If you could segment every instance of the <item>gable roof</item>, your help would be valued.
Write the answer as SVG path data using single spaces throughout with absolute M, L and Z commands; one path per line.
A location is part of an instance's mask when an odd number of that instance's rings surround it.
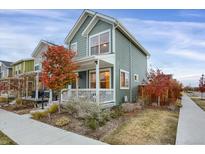
M 11 67 L 12 63 L 13 62 L 4 61 L 0 60 L 1 64 L 2 63 L 7 67 Z
M 89 24 L 87 26 L 82 33 L 83 36 L 85 36 L 90 32 L 97 22 L 98 20 L 102 20 L 104 21 L 115 25 L 115 29 L 116 28 L 128 38 L 135 46 L 139 47 L 139 48 L 146 56 L 150 56 L 150 54 L 135 38 L 118 20 L 114 18 L 97 12 L 89 10 L 84 10 L 83 12 L 68 35 L 65 39 L 65 44 L 69 44 L 69 43 L 72 39 L 77 31 L 78 31 L 80 27 L 83 23 L 88 15 L 93 17 Z
M 34 50 L 32 54 L 32 57 L 34 57 L 39 53 L 39 49 L 43 46 L 41 45 L 49 45 L 56 46 L 56 44 L 49 42 L 45 40 L 40 40 L 38 44 Z
M 30 61 L 35 59 L 32 58 L 29 58 L 25 59 L 21 59 L 13 63 L 12 62 L 12 66 L 23 62 L 26 61 Z

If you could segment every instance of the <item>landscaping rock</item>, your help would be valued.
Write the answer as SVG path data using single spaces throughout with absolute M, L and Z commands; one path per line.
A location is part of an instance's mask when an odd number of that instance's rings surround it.
M 132 103 L 123 103 L 122 106 L 122 111 L 126 113 L 131 112 L 133 112 L 135 109 L 135 105 Z
M 153 107 L 157 107 L 159 105 L 155 102 L 153 103 L 152 104 Z
M 176 106 L 172 104 L 167 107 L 167 108 L 172 111 L 175 111 L 176 107 Z

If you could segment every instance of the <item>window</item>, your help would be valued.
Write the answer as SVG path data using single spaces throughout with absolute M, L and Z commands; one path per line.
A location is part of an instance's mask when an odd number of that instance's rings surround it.
M 139 81 L 139 75 L 138 74 L 134 74 L 134 81 L 137 82 Z
M 77 51 L 77 42 L 73 43 L 71 45 L 71 50 L 75 51 L 76 53 Z
M 39 64 L 36 64 L 34 70 L 35 68 L 35 72 L 36 71 L 40 70 L 40 68 Z
M 99 76 L 100 80 L 99 78 L 100 82 L 100 88 L 105 89 L 110 89 L 111 87 L 111 70 L 109 69 L 102 69 L 104 70 L 100 70 L 100 78 Z M 96 88 L 96 72 L 94 71 L 90 71 L 89 78 L 90 88 Z
M 96 55 L 100 54 L 109 53 L 110 51 L 110 30 L 107 30 L 107 31 L 99 33 L 99 34 L 94 35 L 90 37 L 90 55 Z
M 129 72 L 122 70 L 120 70 L 120 89 L 129 89 Z

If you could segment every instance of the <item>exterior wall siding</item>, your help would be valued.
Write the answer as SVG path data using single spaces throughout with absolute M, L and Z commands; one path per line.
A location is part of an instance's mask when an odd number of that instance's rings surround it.
M 78 53 L 76 57 L 77 58 L 81 58 L 86 56 L 86 37 L 82 36 L 82 33 L 85 28 L 86 28 L 90 21 L 91 21 L 92 17 L 88 16 L 85 21 L 81 26 L 80 28 L 73 38 L 71 42 L 71 44 L 77 42 L 77 48 L 78 52 L 77 50 Z
M 147 70 L 147 57 L 138 50 L 140 49 L 136 48 L 132 43 L 131 46 L 131 63 L 132 61 L 131 66 L 132 70 L 131 79 L 132 85 L 131 83 L 132 89 L 132 101 L 136 101 L 137 95 L 138 97 L 137 91 L 138 93 L 138 84 L 139 86 L 142 82 L 144 78 L 145 79 L 146 78 Z M 139 76 L 139 80 L 136 82 L 134 79 L 134 74 L 138 74 Z
M 138 48 L 131 43 L 120 31 L 116 29 L 116 35 L 115 33 L 116 41 L 116 103 L 119 104 L 123 103 L 124 101 L 124 96 L 126 96 L 128 97 L 128 101 L 136 101 L 137 93 L 137 86 L 139 85 L 146 75 L 147 67 L 147 59 L 145 55 L 140 52 Z M 120 89 L 120 69 L 122 69 L 129 72 L 130 77 L 129 84 L 129 89 Z M 138 74 L 140 79 L 139 78 L 139 82 L 135 82 L 134 79 L 134 74 Z
M 116 57 L 116 104 L 121 104 L 124 100 L 124 96 L 128 96 L 128 99 L 131 99 L 129 98 L 130 92 L 129 94 L 129 89 L 120 89 L 120 69 L 122 69 L 129 72 L 129 56 L 128 56 L 130 48 L 130 43 L 117 29 L 115 34 L 116 40 L 115 38 L 116 44 L 116 53 L 115 51 Z

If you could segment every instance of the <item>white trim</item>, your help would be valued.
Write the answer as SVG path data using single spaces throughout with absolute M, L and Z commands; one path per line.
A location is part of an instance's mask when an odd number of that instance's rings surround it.
M 120 89 L 130 89 L 130 81 L 129 72 L 125 70 L 121 69 L 120 70 Z M 122 87 L 121 82 L 121 72 L 126 73 L 128 73 L 128 78 L 129 76 L 128 80 L 129 78 L 128 87 Z
M 113 89 L 111 88 L 112 86 L 112 77 L 111 68 L 101 68 L 103 69 L 99 69 L 99 73 L 101 73 L 103 71 L 107 71 L 108 70 L 110 74 L 110 82 L 109 80 L 110 84 L 110 88 L 107 89 Z M 91 89 L 91 82 L 90 81 L 91 77 L 91 73 L 95 72 L 96 74 L 96 71 L 94 70 L 90 70 L 88 74 L 89 74 L 88 78 L 89 84 L 89 89 Z M 108 88 L 103 88 L 99 87 L 99 89 L 106 89 Z M 100 80 L 99 81 L 100 83 Z
M 94 56 L 92 55 L 91 54 L 91 39 L 94 37 L 98 36 L 98 55 L 102 55 L 111 53 L 111 43 L 112 45 L 111 38 L 111 29 L 106 29 L 108 30 L 105 30 L 95 34 L 89 36 L 89 48 L 88 46 L 89 50 L 89 56 Z M 100 53 L 100 37 L 99 36 L 105 33 L 107 33 L 108 31 L 109 37 L 109 48 L 108 52 L 104 53 Z

